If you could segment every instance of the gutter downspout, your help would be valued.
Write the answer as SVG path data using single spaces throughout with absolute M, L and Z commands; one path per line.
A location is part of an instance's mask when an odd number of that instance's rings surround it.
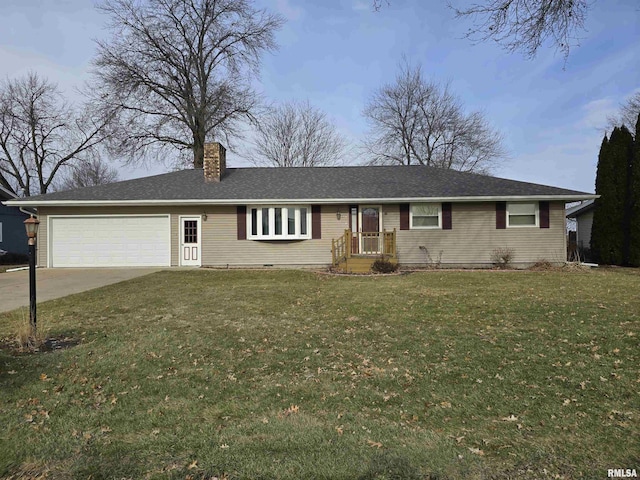
M 18 207 L 20 212 L 21 212 L 27 215 L 33 216 L 37 218 L 38 218 L 38 214 L 36 213 L 31 212 L 27 211 L 22 207 Z M 37 209 L 36 210 L 37 212 Z

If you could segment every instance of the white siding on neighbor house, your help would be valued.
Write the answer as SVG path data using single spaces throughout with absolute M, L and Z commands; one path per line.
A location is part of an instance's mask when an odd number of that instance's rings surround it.
M 550 202 L 550 228 L 527 227 L 496 229 L 495 201 L 482 203 L 452 203 L 452 230 L 400 230 L 400 216 L 399 205 L 385 206 L 383 219 L 386 230 L 397 228 L 397 237 L 398 259 L 401 264 L 427 264 L 441 261 L 443 265 L 486 266 L 491 264 L 492 253 L 496 248 L 505 247 L 513 249 L 513 264 L 530 264 L 542 259 L 557 263 L 565 262 L 566 258 L 564 203 Z M 426 247 L 426 252 L 419 247 Z M 431 259 L 427 259 L 427 251 Z
M 577 217 L 576 218 L 576 237 L 577 245 L 581 248 L 585 248 L 589 249 L 590 245 L 591 233 L 593 221 L 593 211 L 591 211 Z

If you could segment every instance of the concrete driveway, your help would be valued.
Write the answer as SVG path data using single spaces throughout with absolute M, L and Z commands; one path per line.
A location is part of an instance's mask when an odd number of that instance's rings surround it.
M 75 269 L 50 268 L 36 270 L 37 303 L 89 290 L 152 273 L 161 270 L 161 268 L 99 268 Z M 13 310 L 20 307 L 29 305 L 29 273 L 27 269 L 22 271 L 0 273 L 0 312 Z

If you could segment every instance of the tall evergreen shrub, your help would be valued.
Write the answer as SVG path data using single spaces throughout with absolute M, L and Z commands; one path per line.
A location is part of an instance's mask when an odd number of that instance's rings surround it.
M 629 236 L 630 240 L 629 263 L 632 266 L 640 267 L 640 115 L 639 113 L 635 128 L 635 138 L 632 155 L 632 160 L 630 169 L 631 175 L 630 210 L 630 217 Z
M 624 125 L 614 129 L 608 140 L 605 135 L 600 149 L 596 179 L 596 194 L 602 196 L 594 201 L 594 215 L 592 229 L 591 246 L 592 254 L 597 262 L 610 265 L 640 265 L 640 210 L 640 202 L 638 198 L 640 194 L 640 151 L 640 139 L 637 134 L 640 125 L 636 125 L 636 139 Z

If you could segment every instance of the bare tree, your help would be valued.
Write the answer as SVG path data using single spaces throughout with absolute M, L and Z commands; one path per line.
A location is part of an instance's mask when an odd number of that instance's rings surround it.
M 269 109 L 265 115 L 258 121 L 252 160 L 255 164 L 279 167 L 294 167 L 327 166 L 334 165 L 342 162 L 346 145 L 346 141 L 336 128 L 327 118 L 325 113 L 306 102 L 289 102 Z
M 465 113 L 459 99 L 452 94 L 448 86 L 425 80 L 420 66 L 413 67 L 404 61 L 394 83 L 386 85 L 375 92 L 362 112 L 371 126 L 365 145 L 366 152 L 373 157 L 372 163 L 409 165 L 418 164 L 458 170 L 485 173 L 491 171 L 498 161 L 506 156 L 502 143 L 502 137 L 489 123 L 481 112 Z
M 158 154 L 168 148 L 193 157 L 193 167 L 202 167 L 205 140 L 224 137 L 226 141 L 238 133 L 238 121 L 251 115 L 259 99 L 251 85 L 251 79 L 257 75 L 262 53 L 276 49 L 274 34 L 283 22 L 281 17 L 253 7 L 250 0 L 104 0 L 99 8 L 111 18 L 112 40 L 105 42 L 98 41 L 98 52 L 94 64 L 96 94 L 107 109 L 119 109 L 117 142 L 110 143 L 111 151 L 130 160 L 152 152 Z
M 618 114 L 608 117 L 608 126 L 607 130 L 622 126 L 623 125 L 627 127 L 635 138 L 635 126 L 640 114 L 640 91 L 637 91 L 632 95 L 621 105 Z
M 108 116 L 97 117 L 89 115 L 87 108 L 75 108 L 64 100 L 56 85 L 40 77 L 33 72 L 24 77 L 12 80 L 7 80 L 0 83 L 0 185 L 20 196 L 27 196 L 46 193 L 54 184 L 55 179 L 66 166 L 73 165 L 94 154 L 98 145 L 105 140 L 109 133 L 107 128 L 110 120 Z
M 119 176 L 117 170 L 107 164 L 98 157 L 94 157 L 82 161 L 72 166 L 70 174 L 67 175 L 59 185 L 59 190 L 67 190 L 112 183 L 118 180 Z
M 475 42 L 493 41 L 497 42 L 510 52 L 522 52 L 527 58 L 533 58 L 544 42 L 549 41 L 561 52 L 566 60 L 572 47 L 576 46 L 578 40 L 577 33 L 584 30 L 585 19 L 592 2 L 588 0 L 486 0 L 464 9 L 460 9 L 450 6 L 455 12 L 456 17 L 471 17 L 474 23 L 465 36 Z

